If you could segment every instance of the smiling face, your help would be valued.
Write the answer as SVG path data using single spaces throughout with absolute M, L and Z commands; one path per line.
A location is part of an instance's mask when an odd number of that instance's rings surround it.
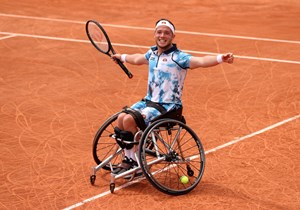
M 160 26 L 158 27 L 157 27 L 154 34 L 154 38 L 157 46 L 160 53 L 171 48 L 172 46 L 172 42 L 175 37 L 175 34 L 173 34 L 171 29 L 169 27 L 165 26 Z

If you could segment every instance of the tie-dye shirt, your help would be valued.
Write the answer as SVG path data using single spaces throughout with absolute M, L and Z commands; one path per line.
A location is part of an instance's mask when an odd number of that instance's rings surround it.
M 161 103 L 168 103 L 182 105 L 182 101 L 181 100 L 184 82 L 186 75 L 188 67 L 189 69 L 190 63 L 191 55 L 183 52 L 176 47 L 174 43 L 172 48 L 164 52 L 160 55 L 158 55 L 157 46 L 153 46 L 145 55 L 145 58 L 148 60 L 149 64 L 148 87 L 147 94 L 145 98 L 154 102 Z

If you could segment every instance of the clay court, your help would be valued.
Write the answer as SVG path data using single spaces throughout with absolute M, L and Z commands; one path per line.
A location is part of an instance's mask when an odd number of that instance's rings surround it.
M 0 15 L 0 109 L 0 157 L 0 209 L 154 209 L 190 209 L 215 210 L 224 209 L 295 210 L 300 209 L 300 23 L 300 2 L 296 0 L 281 1 L 277 0 L 179 1 L 107 1 L 73 1 L 67 0 L 45 1 L 27 0 L 15 2 L 7 0 L 1 0 Z M 145 178 L 131 184 L 120 178 L 114 194 L 109 191 L 110 174 L 105 171 L 99 171 L 95 185 L 90 184 L 91 167 L 95 165 L 92 156 L 92 141 L 99 127 L 106 119 L 126 105 L 130 105 L 145 96 L 147 85 L 147 67 L 127 65 L 134 76 L 131 80 L 105 55 L 100 53 L 91 45 L 85 33 L 85 22 L 93 18 L 104 25 L 116 50 L 121 53 L 144 53 L 154 44 L 153 29 L 155 21 L 163 17 L 172 20 L 177 29 L 175 41 L 180 49 L 196 56 L 211 55 L 228 52 L 235 53 L 235 62 L 231 65 L 226 63 L 213 67 L 192 70 L 188 72 L 183 95 L 184 113 L 187 123 L 199 136 L 206 151 L 206 166 L 203 178 L 197 187 L 190 193 L 182 196 L 172 196 L 159 192 Z

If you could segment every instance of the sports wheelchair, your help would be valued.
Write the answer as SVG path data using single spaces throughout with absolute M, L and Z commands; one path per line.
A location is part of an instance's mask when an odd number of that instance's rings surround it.
M 194 189 L 198 184 L 203 176 L 205 165 L 205 154 L 204 149 L 200 140 L 196 134 L 186 123 L 181 109 L 175 113 L 171 111 L 164 114 L 153 120 L 144 130 L 140 130 L 135 134 L 134 141 L 130 143 L 135 145 L 136 150 L 135 155 L 137 162 L 137 166 L 119 174 L 114 174 L 113 170 L 120 165 L 124 157 L 124 151 L 119 145 L 114 137 L 114 129 L 117 124 L 116 120 L 118 116 L 122 111 L 116 113 L 106 120 L 97 132 L 94 138 L 92 152 L 97 166 L 93 167 L 90 179 L 91 184 L 94 185 L 96 178 L 96 172 L 102 169 L 110 172 L 111 176 L 110 183 L 110 190 L 113 194 L 115 187 L 115 180 L 122 177 L 130 181 L 136 178 L 137 171 L 142 171 L 142 175 L 156 188 L 162 192 L 171 195 L 182 195 L 187 193 Z M 184 182 L 181 178 L 184 177 Z

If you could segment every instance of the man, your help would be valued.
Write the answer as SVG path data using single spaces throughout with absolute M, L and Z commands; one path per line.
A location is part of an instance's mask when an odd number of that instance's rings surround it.
M 124 62 L 135 65 L 141 65 L 146 64 L 149 66 L 148 81 L 148 88 L 146 97 L 142 100 L 132 105 L 130 110 L 120 114 L 117 120 L 117 126 L 115 130 L 117 138 L 127 141 L 133 141 L 136 132 L 149 124 L 149 122 L 160 115 L 173 110 L 182 109 L 182 102 L 181 100 L 184 82 L 186 75 L 188 69 L 193 69 L 201 67 L 211 67 L 223 62 L 233 63 L 234 57 L 232 53 L 221 54 L 217 56 L 212 56 L 196 57 L 182 51 L 177 48 L 176 44 L 172 43 L 175 37 L 175 28 L 171 21 L 166 19 L 162 19 L 156 22 L 154 33 L 154 39 L 156 43 L 156 46 L 151 47 L 146 54 L 116 54 L 111 57 L 114 60 L 118 59 Z M 124 147 L 125 157 L 121 167 L 114 171 L 116 174 L 129 169 L 136 165 L 136 159 L 134 155 L 134 148 L 131 146 Z

